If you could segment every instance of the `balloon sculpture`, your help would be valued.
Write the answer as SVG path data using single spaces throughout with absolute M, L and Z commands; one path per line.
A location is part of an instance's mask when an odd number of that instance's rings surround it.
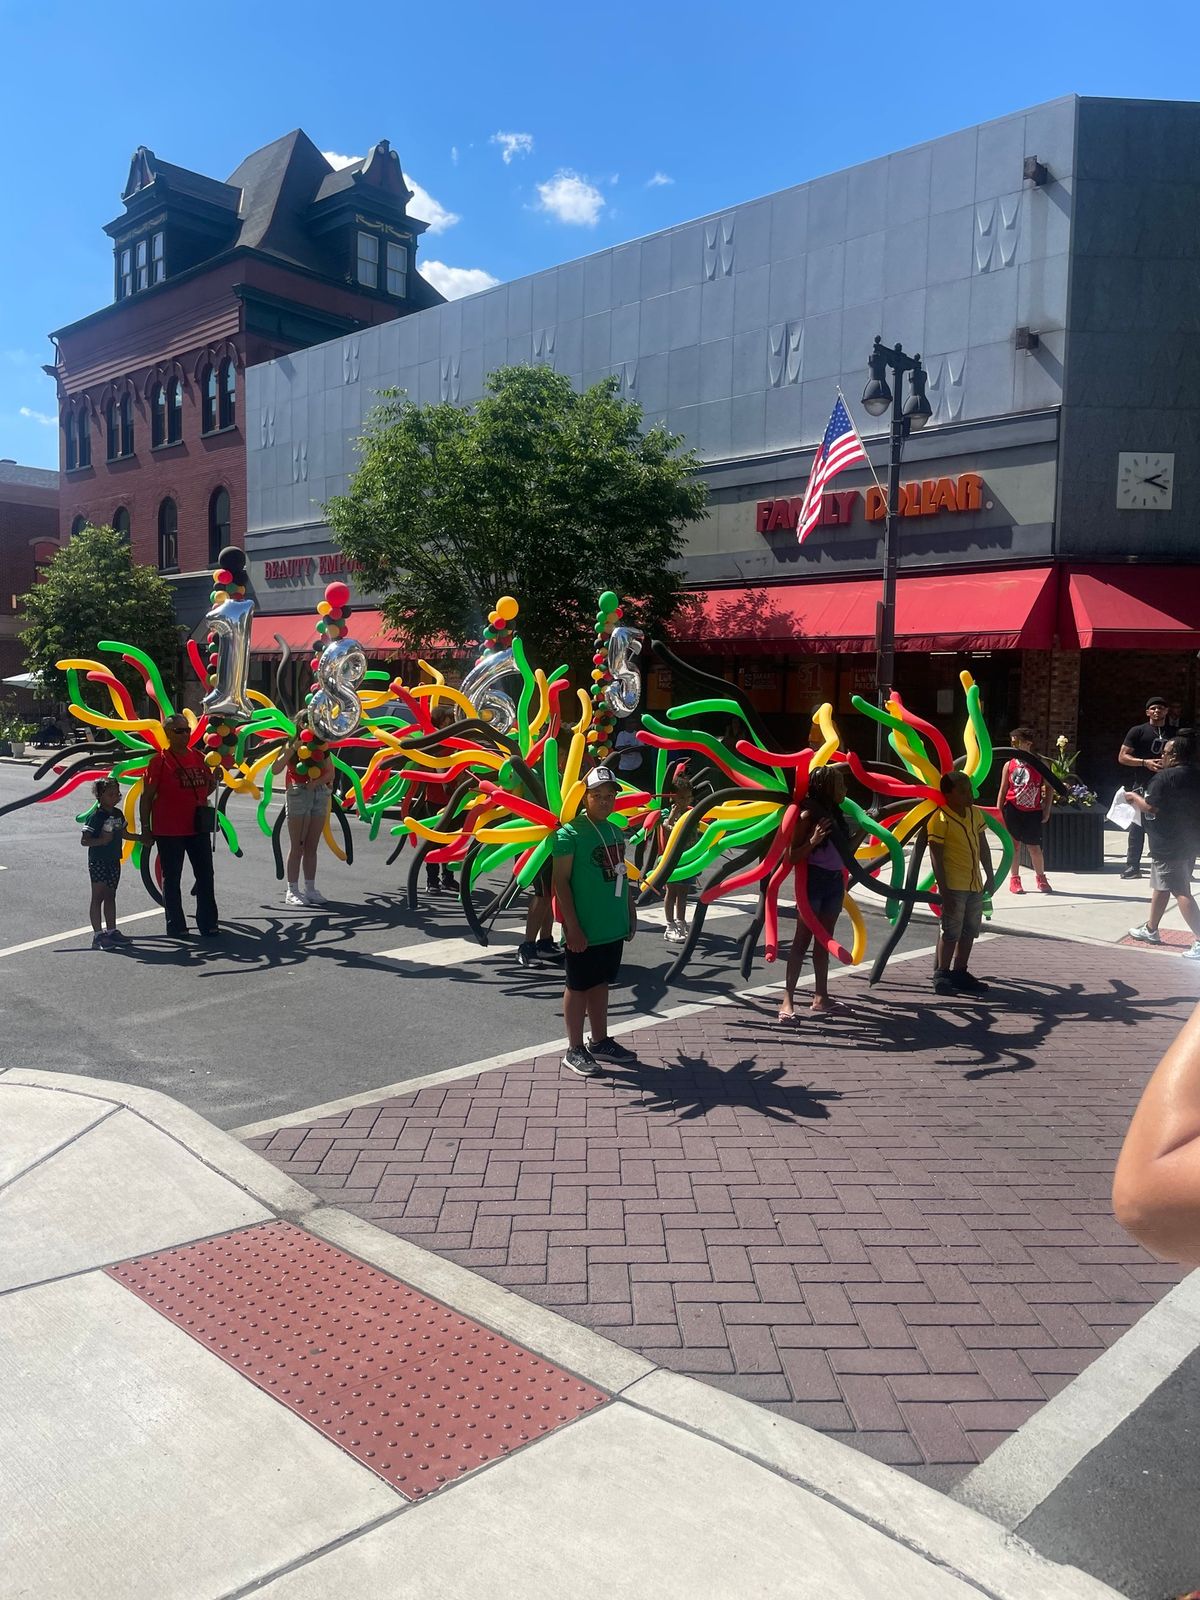
M 316 610 L 317 645 L 302 717 L 285 692 L 291 653 L 281 637 L 275 701 L 248 687 L 253 600 L 248 597 L 244 553 L 232 547 L 219 556 L 206 624 L 207 656 L 190 640 L 187 654 L 204 690 L 199 715 L 185 709 L 193 746 L 219 776 L 218 824 L 232 854 L 244 853 L 227 809 L 233 797 L 251 798 L 282 878 L 282 807 L 272 820 L 273 766 L 284 744 L 297 739 L 296 758 L 319 772 L 328 756 L 339 779 L 323 841 L 343 862 L 353 860 L 352 819 L 375 840 L 386 820 L 398 842 L 388 862 L 412 845 L 406 888 L 414 908 L 421 864 L 458 866 L 461 908 L 473 936 L 486 946 L 492 923 L 546 868 L 557 829 L 575 817 L 588 768 L 612 755 L 616 723 L 634 714 L 641 700 L 641 631 L 625 623 L 620 598 L 610 590 L 599 596 L 589 686 L 568 696 L 567 669 L 531 667 L 517 627 L 519 603 L 505 594 L 490 612 L 477 659 L 457 688 L 424 660 L 415 686 L 368 666 L 366 650 L 352 635 L 348 585 L 331 582 Z M 883 710 L 855 696 L 855 710 L 886 727 L 895 764 L 869 766 L 844 746 L 829 704 L 814 713 L 819 742 L 799 750 L 777 750 L 743 690 L 696 669 L 655 640 L 653 654 L 699 696 L 643 721 L 638 738 L 657 753 L 653 785 L 647 792 L 621 780 L 612 819 L 638 847 L 643 897 L 668 884 L 704 877 L 689 935 L 667 976 L 681 976 L 694 953 L 710 903 L 754 887 L 759 901 L 740 944 L 741 972 L 748 976 L 760 938 L 769 964 L 779 951 L 779 894 L 792 870 L 791 850 L 813 770 L 836 761 L 873 797 L 873 812 L 847 797 L 841 808 L 859 838 L 840 845 L 847 888 L 879 899 L 891 927 L 873 963 L 871 982 L 879 980 L 918 903 L 939 906 L 931 875 L 922 873 L 928 823 L 942 805 L 941 778 L 960 767 L 977 795 L 998 751 L 991 746 L 976 684 L 962 672 L 967 712 L 961 756 L 954 756 L 944 735 L 893 695 Z M 157 715 L 139 717 L 126 686 L 101 659 L 65 658 L 72 716 L 108 736 L 73 759 L 52 756 L 34 776 L 55 775 L 48 786 L 0 810 L 53 801 L 109 770 L 125 789 L 124 812 L 132 828 L 148 761 L 166 742 L 161 721 L 174 712 L 157 667 L 142 651 L 103 639 L 96 649 L 136 669 Z M 844 901 L 853 934 L 849 951 L 828 933 L 807 904 L 803 872 L 796 876 L 797 913 L 838 962 L 858 963 L 867 952 L 866 922 L 853 894 Z M 668 770 L 683 760 L 708 768 L 713 780 L 663 838 Z M 153 897 L 161 898 L 150 847 L 124 845 Z M 1003 875 L 1013 846 L 994 809 L 983 808 L 987 824 L 1000 840 Z M 107 695 L 108 711 L 88 704 L 80 674 Z M 1058 791 L 1063 788 L 1043 761 L 1022 753 Z M 709 732 L 702 720 L 720 719 L 726 737 Z

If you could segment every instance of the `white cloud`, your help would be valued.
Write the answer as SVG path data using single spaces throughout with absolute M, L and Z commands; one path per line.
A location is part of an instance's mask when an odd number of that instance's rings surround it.
M 442 233 L 460 221 L 460 215 L 449 210 L 434 198 L 409 174 L 405 174 L 405 179 L 412 192 L 412 197 L 408 204 L 409 215 L 428 222 L 430 234 Z
M 451 146 L 450 153 L 451 163 L 457 167 L 459 160 L 459 152 L 457 146 Z
M 448 299 L 452 300 L 480 292 L 496 285 L 500 280 L 483 269 L 451 266 L 435 260 L 427 260 L 420 263 L 419 273 Z
M 408 206 L 409 214 L 427 223 L 431 234 L 437 234 L 443 232 L 461 220 L 460 215 L 449 210 L 428 193 L 410 174 L 405 173 L 404 177 L 408 187 L 414 192 Z M 337 171 L 363 159 L 357 155 L 344 155 L 334 151 L 322 151 L 322 155 Z
M 657 171 L 647 180 L 646 187 L 655 187 L 668 186 L 674 183 L 674 179 L 670 176 L 660 171 Z
M 34 421 L 46 427 L 54 427 L 58 425 L 58 418 L 54 416 L 23 405 L 19 407 L 19 415 L 28 420 Z
M 570 169 L 559 169 L 551 180 L 536 185 L 539 198 L 538 209 L 542 210 L 564 223 L 575 225 L 594 226 L 606 202 L 600 190 Z
M 534 148 L 534 140 L 532 134 L 520 132 L 497 132 L 491 136 L 490 142 L 501 147 L 502 159 L 506 165 L 511 163 L 516 156 L 525 156 L 531 154 Z

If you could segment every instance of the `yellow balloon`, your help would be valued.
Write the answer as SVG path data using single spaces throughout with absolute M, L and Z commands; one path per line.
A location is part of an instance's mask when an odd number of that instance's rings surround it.
M 516 599 L 511 596 L 503 596 L 497 601 L 496 612 L 506 621 L 511 621 L 518 615 L 519 605 Z
M 323 616 L 327 616 L 332 612 L 333 608 L 330 602 L 326 600 L 323 600 L 318 603 L 316 608 L 319 615 Z
M 603 671 L 599 668 L 594 668 L 591 674 L 592 681 L 596 682 L 600 682 L 604 676 Z
M 205 764 L 210 768 L 215 769 L 221 765 L 222 758 L 215 750 L 205 756 Z

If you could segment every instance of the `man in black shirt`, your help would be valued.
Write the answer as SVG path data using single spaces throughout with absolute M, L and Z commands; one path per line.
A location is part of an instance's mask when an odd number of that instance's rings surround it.
M 1182 730 L 1169 741 L 1163 753 L 1161 770 L 1154 776 L 1144 797 L 1128 790 L 1125 798 L 1146 818 L 1151 854 L 1151 902 L 1146 924 L 1130 930 L 1131 936 L 1144 943 L 1160 944 L 1159 924 L 1173 894 L 1194 941 L 1185 958 L 1200 961 L 1200 911 L 1191 893 L 1190 878 L 1193 859 L 1200 850 L 1200 768 L 1196 764 L 1196 739 L 1191 730 Z
M 1146 704 L 1147 721 L 1131 728 L 1124 738 L 1118 757 L 1120 766 L 1138 769 L 1142 776 L 1130 782 L 1130 791 L 1144 796 L 1148 784 L 1161 767 L 1164 748 L 1167 742 L 1177 731 L 1175 726 L 1168 722 L 1168 702 L 1160 695 L 1151 695 Z M 1135 823 L 1128 829 L 1127 863 L 1120 876 L 1126 880 L 1142 876 L 1141 861 L 1145 837 L 1142 825 Z

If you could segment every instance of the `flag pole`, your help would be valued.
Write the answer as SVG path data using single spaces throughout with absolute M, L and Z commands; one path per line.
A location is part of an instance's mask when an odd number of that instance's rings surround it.
M 885 488 L 879 477 L 871 460 L 864 441 L 851 412 L 850 407 L 839 385 L 836 391 L 844 406 L 848 417 L 862 450 L 868 468 L 881 495 L 886 495 Z

